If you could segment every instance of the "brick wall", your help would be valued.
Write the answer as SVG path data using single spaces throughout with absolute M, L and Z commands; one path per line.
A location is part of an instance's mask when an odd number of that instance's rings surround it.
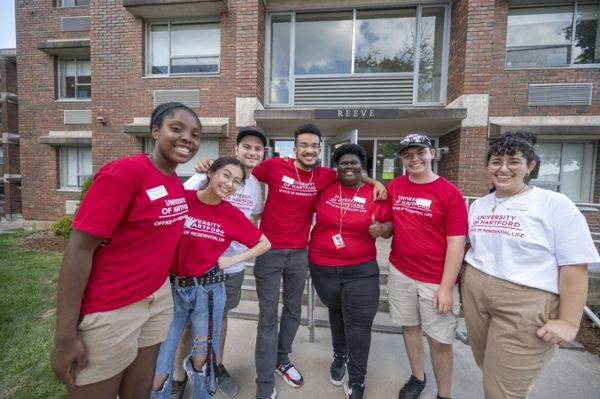
M 111 160 L 143 151 L 143 140 L 124 133 L 123 126 L 133 122 L 133 117 L 150 117 L 153 107 L 153 91 L 159 89 L 200 89 L 200 109 L 196 110 L 201 117 L 229 117 L 229 138 L 219 138 L 219 155 L 230 155 L 234 153 L 236 129 L 235 125 L 236 97 L 262 97 L 264 81 L 264 3 L 259 0 L 230 0 L 230 12 L 221 14 L 221 71 L 219 77 L 145 78 L 145 21 L 130 14 L 122 5 L 122 0 L 91 0 L 91 6 L 65 9 L 55 8 L 46 0 L 16 0 L 17 37 L 19 72 L 24 78 L 19 83 L 21 121 L 27 120 L 27 124 L 21 122 L 21 147 L 28 155 L 22 162 L 24 216 L 25 220 L 55 220 L 65 213 L 64 201 L 78 198 L 78 193 L 59 192 L 59 152 L 57 148 L 38 144 L 37 139 L 50 131 L 87 130 L 92 131 L 92 154 L 94 172 Z M 57 73 L 57 58 L 34 48 L 36 43 L 51 39 L 91 38 L 90 52 L 92 68 L 92 102 L 56 103 Z M 61 33 L 60 17 L 88 14 L 91 18 L 91 31 Z M 63 125 L 63 109 L 92 109 L 93 125 Z M 104 125 L 96 121 L 97 116 L 106 116 L 109 122 Z

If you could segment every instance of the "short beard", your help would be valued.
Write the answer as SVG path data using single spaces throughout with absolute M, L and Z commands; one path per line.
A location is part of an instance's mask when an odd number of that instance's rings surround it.
M 298 158 L 295 159 L 300 165 L 302 169 L 311 170 L 312 170 L 318 166 L 319 166 L 320 160 L 318 160 L 313 164 L 311 165 L 307 164 L 300 160 L 299 156 Z

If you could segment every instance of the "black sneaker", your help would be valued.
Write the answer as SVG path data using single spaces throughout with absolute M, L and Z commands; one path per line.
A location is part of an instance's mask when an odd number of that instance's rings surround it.
M 450 399 L 452 398 L 443 397 L 438 394 L 436 395 L 436 399 Z
M 347 399 L 363 399 L 363 396 L 365 387 L 364 383 L 360 383 L 356 381 L 352 381 L 348 380 L 346 384 L 344 385 L 344 389 L 346 396 Z
M 412 374 L 410 378 L 399 392 L 399 399 L 415 399 L 419 398 L 421 393 L 425 390 L 426 384 L 426 377 L 424 373 L 424 380 L 422 381 L 418 379 Z
M 330 368 L 330 381 L 333 385 L 337 386 L 341 386 L 344 382 L 346 369 L 346 365 L 347 357 L 345 356 L 334 353 L 332 362 Z
M 186 373 L 184 380 L 183 381 L 179 381 L 173 380 L 172 383 L 171 395 L 171 399 L 182 399 L 184 396 L 185 391 L 188 381 L 188 377 Z

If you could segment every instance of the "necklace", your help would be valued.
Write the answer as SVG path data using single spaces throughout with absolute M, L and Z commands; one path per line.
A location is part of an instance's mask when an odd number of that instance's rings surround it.
M 526 183 L 521 190 L 515 194 L 514 194 L 499 201 L 495 195 L 494 198 L 495 203 L 494 207 L 492 208 L 492 212 L 494 212 L 498 206 L 502 204 L 507 200 L 524 192 L 529 186 Z
M 299 183 L 302 183 L 301 178 L 300 180 L 298 169 L 295 163 L 294 161 L 294 163 L 295 169 Z M 314 176 L 314 169 L 311 170 L 311 175 L 310 179 L 308 183 L 309 185 L 312 181 Z

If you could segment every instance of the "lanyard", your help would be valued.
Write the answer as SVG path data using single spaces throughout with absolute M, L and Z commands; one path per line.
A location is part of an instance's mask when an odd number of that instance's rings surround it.
M 339 224 L 340 230 L 340 236 L 342 232 L 343 219 L 347 212 L 352 202 L 357 195 L 362 185 L 363 184 L 359 183 L 359 186 L 351 200 L 350 201 L 349 200 L 347 205 L 344 210 L 343 201 L 342 190 L 341 183 L 339 183 L 339 187 L 340 209 L 340 220 Z

